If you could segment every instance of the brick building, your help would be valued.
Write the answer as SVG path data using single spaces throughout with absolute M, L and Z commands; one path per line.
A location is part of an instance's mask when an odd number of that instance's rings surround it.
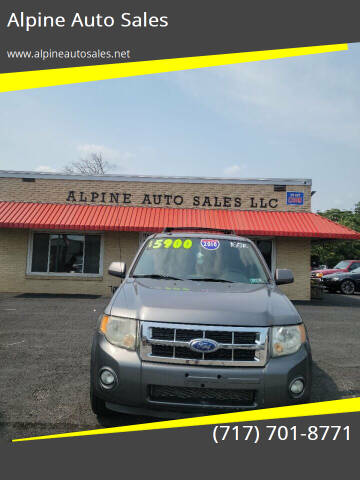
M 111 261 L 125 261 L 128 265 L 147 234 L 160 231 L 165 227 L 200 227 L 227 228 L 254 239 L 273 272 L 277 268 L 289 268 L 293 270 L 295 283 L 281 287 L 291 299 L 310 299 L 309 275 L 311 238 L 360 239 L 360 234 L 311 213 L 311 179 L 237 179 L 215 178 L 123 176 L 118 175 L 88 176 L 23 172 L 0 171 L 0 261 L 1 267 L 0 292 L 53 293 L 79 293 L 111 295 L 111 287 L 120 283 L 108 275 L 107 269 Z

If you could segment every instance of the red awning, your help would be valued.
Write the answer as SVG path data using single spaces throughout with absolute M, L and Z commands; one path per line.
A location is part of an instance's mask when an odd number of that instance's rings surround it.
M 0 202 L 0 228 L 11 228 L 104 231 L 133 231 L 156 232 L 162 231 L 166 227 L 217 228 L 234 230 L 238 234 L 244 235 L 313 237 L 317 238 L 360 239 L 360 234 L 341 225 L 313 213 L 305 212 L 249 211 L 160 208 L 146 207 L 98 206 L 71 204 L 55 204 L 11 202 Z

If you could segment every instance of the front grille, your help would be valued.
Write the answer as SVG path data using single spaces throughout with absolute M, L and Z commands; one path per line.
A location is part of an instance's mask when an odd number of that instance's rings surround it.
M 231 361 L 232 359 L 232 350 L 228 349 L 220 349 L 214 352 L 204 354 L 204 359 L 207 360 L 220 360 Z M 251 351 L 252 355 L 253 358 L 254 356 L 254 351 Z
M 140 355 L 143 360 L 158 362 L 209 365 L 240 366 L 261 366 L 265 365 L 267 358 L 268 329 L 263 327 L 232 327 L 193 325 L 149 322 L 141 322 L 141 342 Z M 205 339 L 212 340 L 217 343 L 215 351 L 210 352 L 199 352 L 190 348 L 190 342 L 196 339 Z
M 174 350 L 174 356 L 175 358 L 186 359 L 202 359 L 202 354 L 198 352 L 195 352 L 186 347 L 175 347 Z
M 172 346 L 162 345 L 152 345 L 152 355 L 156 356 L 165 357 L 172 357 L 173 355 L 173 348 Z
M 253 360 L 254 356 L 254 352 L 250 350 L 237 350 L 235 351 L 234 352 L 234 360 L 237 361 L 249 361 Z
M 200 330 L 190 330 L 180 329 L 178 330 L 174 330 L 176 333 L 176 341 L 189 341 L 196 338 L 202 337 L 202 333 L 204 333 Z M 156 338 L 158 337 L 154 337 L 152 338 Z
M 239 344 L 254 344 L 256 340 L 256 333 L 254 332 L 250 333 L 244 332 L 235 332 L 234 335 L 234 343 Z
M 174 329 L 166 328 L 158 328 L 154 327 L 152 332 L 153 338 L 159 339 L 162 340 L 174 340 Z
M 206 331 L 205 333 L 205 337 L 209 339 L 215 340 L 216 342 L 221 343 L 231 344 L 232 342 L 232 332 L 222 331 Z
M 149 385 L 149 399 L 152 401 L 198 405 L 235 406 L 250 406 L 254 404 L 255 396 L 255 390 L 225 389 L 206 388 L 188 387 L 167 386 L 155 385 Z

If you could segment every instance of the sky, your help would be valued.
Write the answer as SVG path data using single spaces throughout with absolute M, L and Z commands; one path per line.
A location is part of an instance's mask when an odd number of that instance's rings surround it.
M 316 192 L 312 199 L 313 211 L 332 208 L 351 209 L 360 199 L 360 44 L 350 44 L 348 51 L 233 65 L 37 89 L 0 94 L 0 170 L 62 171 L 65 165 L 94 153 L 100 153 L 111 165 L 111 173 L 145 175 L 201 176 L 251 178 L 311 178 Z

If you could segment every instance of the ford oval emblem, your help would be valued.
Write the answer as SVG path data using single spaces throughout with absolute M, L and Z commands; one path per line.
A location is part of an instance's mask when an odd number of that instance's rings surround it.
M 200 339 L 193 339 L 190 343 L 190 349 L 197 352 L 206 353 L 210 353 L 216 351 L 219 347 L 219 346 L 217 342 L 210 339 L 202 338 L 198 338 Z

